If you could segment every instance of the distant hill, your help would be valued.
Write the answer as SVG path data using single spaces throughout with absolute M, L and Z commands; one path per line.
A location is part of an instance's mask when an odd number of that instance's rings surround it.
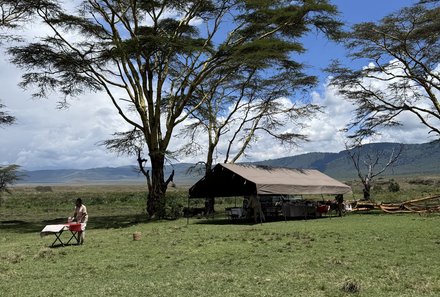
M 348 152 L 345 150 L 338 153 L 311 153 L 260 162 L 256 163 L 258 164 L 277 167 L 308 168 L 316 169 L 330 176 L 340 179 L 347 179 L 356 178 L 357 173 L 349 156 Z M 396 164 L 383 173 L 386 175 L 421 175 L 440 174 L 440 141 L 421 144 L 407 144 L 403 145 L 403 150 Z M 360 152 L 361 156 L 365 156 L 369 154 L 373 156 L 379 152 L 383 153 L 382 163 L 387 161 L 393 149 L 397 151 L 401 145 L 397 143 L 377 143 L 364 146 Z M 377 168 L 381 167 L 378 164 Z
M 138 171 L 136 166 L 123 166 L 121 167 L 108 167 L 85 169 L 84 170 L 78 169 L 43 170 L 29 171 L 22 171 L 23 177 L 19 182 L 19 184 L 98 184 L 119 183 L 123 184 L 132 183 L 145 183 L 146 181 L 145 177 L 140 173 Z M 172 170 L 175 170 L 175 183 L 181 185 L 191 185 L 202 176 L 201 173 L 187 173 L 194 164 L 181 163 L 170 166 L 166 166 L 165 174 L 168 176 Z
M 143 175 L 138 173 L 136 166 L 125 166 L 123 167 L 114 167 L 96 168 L 81 170 L 70 169 L 28 171 L 22 172 L 26 175 L 19 183 L 44 184 L 62 184 L 115 183 L 145 183 L 145 179 Z M 328 175 L 338 179 L 351 179 L 356 178 L 356 172 L 350 159 L 348 154 L 345 150 L 338 153 L 318 152 L 320 153 L 310 153 L 276 159 L 269 160 L 253 163 L 273 167 L 306 168 L 316 169 Z M 403 151 L 396 165 L 385 172 L 386 176 L 415 175 L 435 175 L 440 174 L 440 141 L 421 144 L 407 144 L 403 145 Z M 189 175 L 188 170 L 195 165 L 187 163 L 181 163 L 166 167 L 166 175 L 175 169 L 175 178 L 174 180 L 177 185 L 191 185 L 202 177 L 202 173 L 195 171 Z M 389 155 L 393 149 L 398 149 L 401 144 L 395 143 L 376 143 L 364 146 L 361 154 L 383 152 L 385 156 Z M 385 157 L 381 160 L 385 161 Z

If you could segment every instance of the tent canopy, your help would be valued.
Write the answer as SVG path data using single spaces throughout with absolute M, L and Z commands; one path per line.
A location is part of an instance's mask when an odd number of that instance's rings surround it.
M 189 189 L 189 198 L 227 197 L 236 196 L 242 196 L 254 194 L 261 195 L 289 195 L 312 194 L 344 194 L 351 191 L 350 187 L 324 174 L 317 170 L 310 169 L 273 168 L 265 166 L 226 164 L 217 164 L 205 177 L 201 179 Z

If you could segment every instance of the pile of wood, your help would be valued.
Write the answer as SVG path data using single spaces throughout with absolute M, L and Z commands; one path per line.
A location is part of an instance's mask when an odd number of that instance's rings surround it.
M 389 204 L 381 204 L 380 207 L 384 212 L 389 213 L 429 213 L 440 212 L 440 195 L 434 195 L 436 196 L 431 196 L 418 199 L 410 200 L 399 203 Z
M 373 201 L 369 201 L 357 200 L 359 201 L 354 201 L 352 204 L 352 211 L 357 212 L 371 211 L 372 210 L 378 209 L 378 205 L 374 202 Z

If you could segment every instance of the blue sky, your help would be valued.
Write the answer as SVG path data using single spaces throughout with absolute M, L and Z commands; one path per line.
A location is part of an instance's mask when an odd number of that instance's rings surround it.
M 351 26 L 357 23 L 364 22 L 373 22 L 378 21 L 385 16 L 398 10 L 403 7 L 413 5 L 419 1 L 401 0 L 335 0 L 331 2 L 335 4 L 340 12 L 340 18 L 347 26 Z M 318 76 L 321 82 L 325 81 L 327 74 L 321 70 L 328 66 L 332 59 L 337 58 L 351 65 L 361 66 L 365 65 L 365 61 L 352 61 L 345 57 L 346 51 L 343 46 L 333 41 L 326 40 L 322 35 L 312 32 L 304 38 L 304 42 L 307 52 L 301 57 L 304 63 L 312 67 L 309 71 L 314 75 Z
M 72 102 L 71 108 L 61 111 L 56 109 L 56 96 L 37 102 L 29 98 L 31 92 L 20 89 L 17 85 L 20 80 L 21 72 L 4 58 L 0 60 L 0 98 L 7 107 L 7 111 L 17 117 L 17 125 L 0 129 L 0 164 L 17 164 L 28 170 L 43 169 L 108 167 L 137 164 L 134 158 L 117 156 L 108 152 L 103 147 L 96 145 L 100 141 L 109 139 L 113 132 L 127 130 L 126 126 L 112 106 L 108 104 L 106 96 L 101 94 L 87 94 Z M 293 149 L 276 145 L 271 138 L 261 137 L 248 153 L 247 158 L 239 161 L 253 161 L 270 159 L 310 152 L 336 152 L 344 149 L 344 137 L 338 134 L 339 129 L 343 128 L 351 116 L 354 108 L 325 85 L 327 74 L 320 70 L 327 67 L 331 59 L 338 58 L 348 62 L 345 56 L 345 49 L 336 43 L 323 39 L 321 35 L 312 34 L 303 39 L 307 52 L 301 56 L 301 61 L 309 66 L 308 72 L 319 77 L 319 85 L 309 94 L 314 102 L 327 107 L 326 111 L 310 121 L 309 127 L 303 131 L 309 135 L 311 141 Z M 404 6 L 412 5 L 418 1 L 396 0 L 371 0 L 367 1 L 355 0 L 336 0 L 332 2 L 337 5 L 341 13 L 340 18 L 349 25 L 359 22 L 376 21 Z M 392 131 L 386 131 L 375 141 L 392 141 L 410 143 L 420 143 L 430 141 L 425 130 L 415 118 L 406 118 L 404 126 Z M 178 159 L 182 162 L 196 162 L 204 159 L 200 156 Z M 172 146 L 177 147 L 182 140 L 175 138 Z M 357 61 L 356 65 L 365 66 L 367 61 Z

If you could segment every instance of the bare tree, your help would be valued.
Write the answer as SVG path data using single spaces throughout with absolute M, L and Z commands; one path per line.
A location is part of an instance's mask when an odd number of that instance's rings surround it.
M 347 153 L 349 156 L 356 170 L 358 176 L 363 186 L 363 200 L 370 200 L 371 196 L 371 189 L 374 182 L 374 179 L 396 164 L 403 150 L 403 146 L 402 144 L 392 147 L 391 149 L 375 150 L 371 149 L 371 146 L 359 144 L 358 142 L 352 145 L 345 144 Z

